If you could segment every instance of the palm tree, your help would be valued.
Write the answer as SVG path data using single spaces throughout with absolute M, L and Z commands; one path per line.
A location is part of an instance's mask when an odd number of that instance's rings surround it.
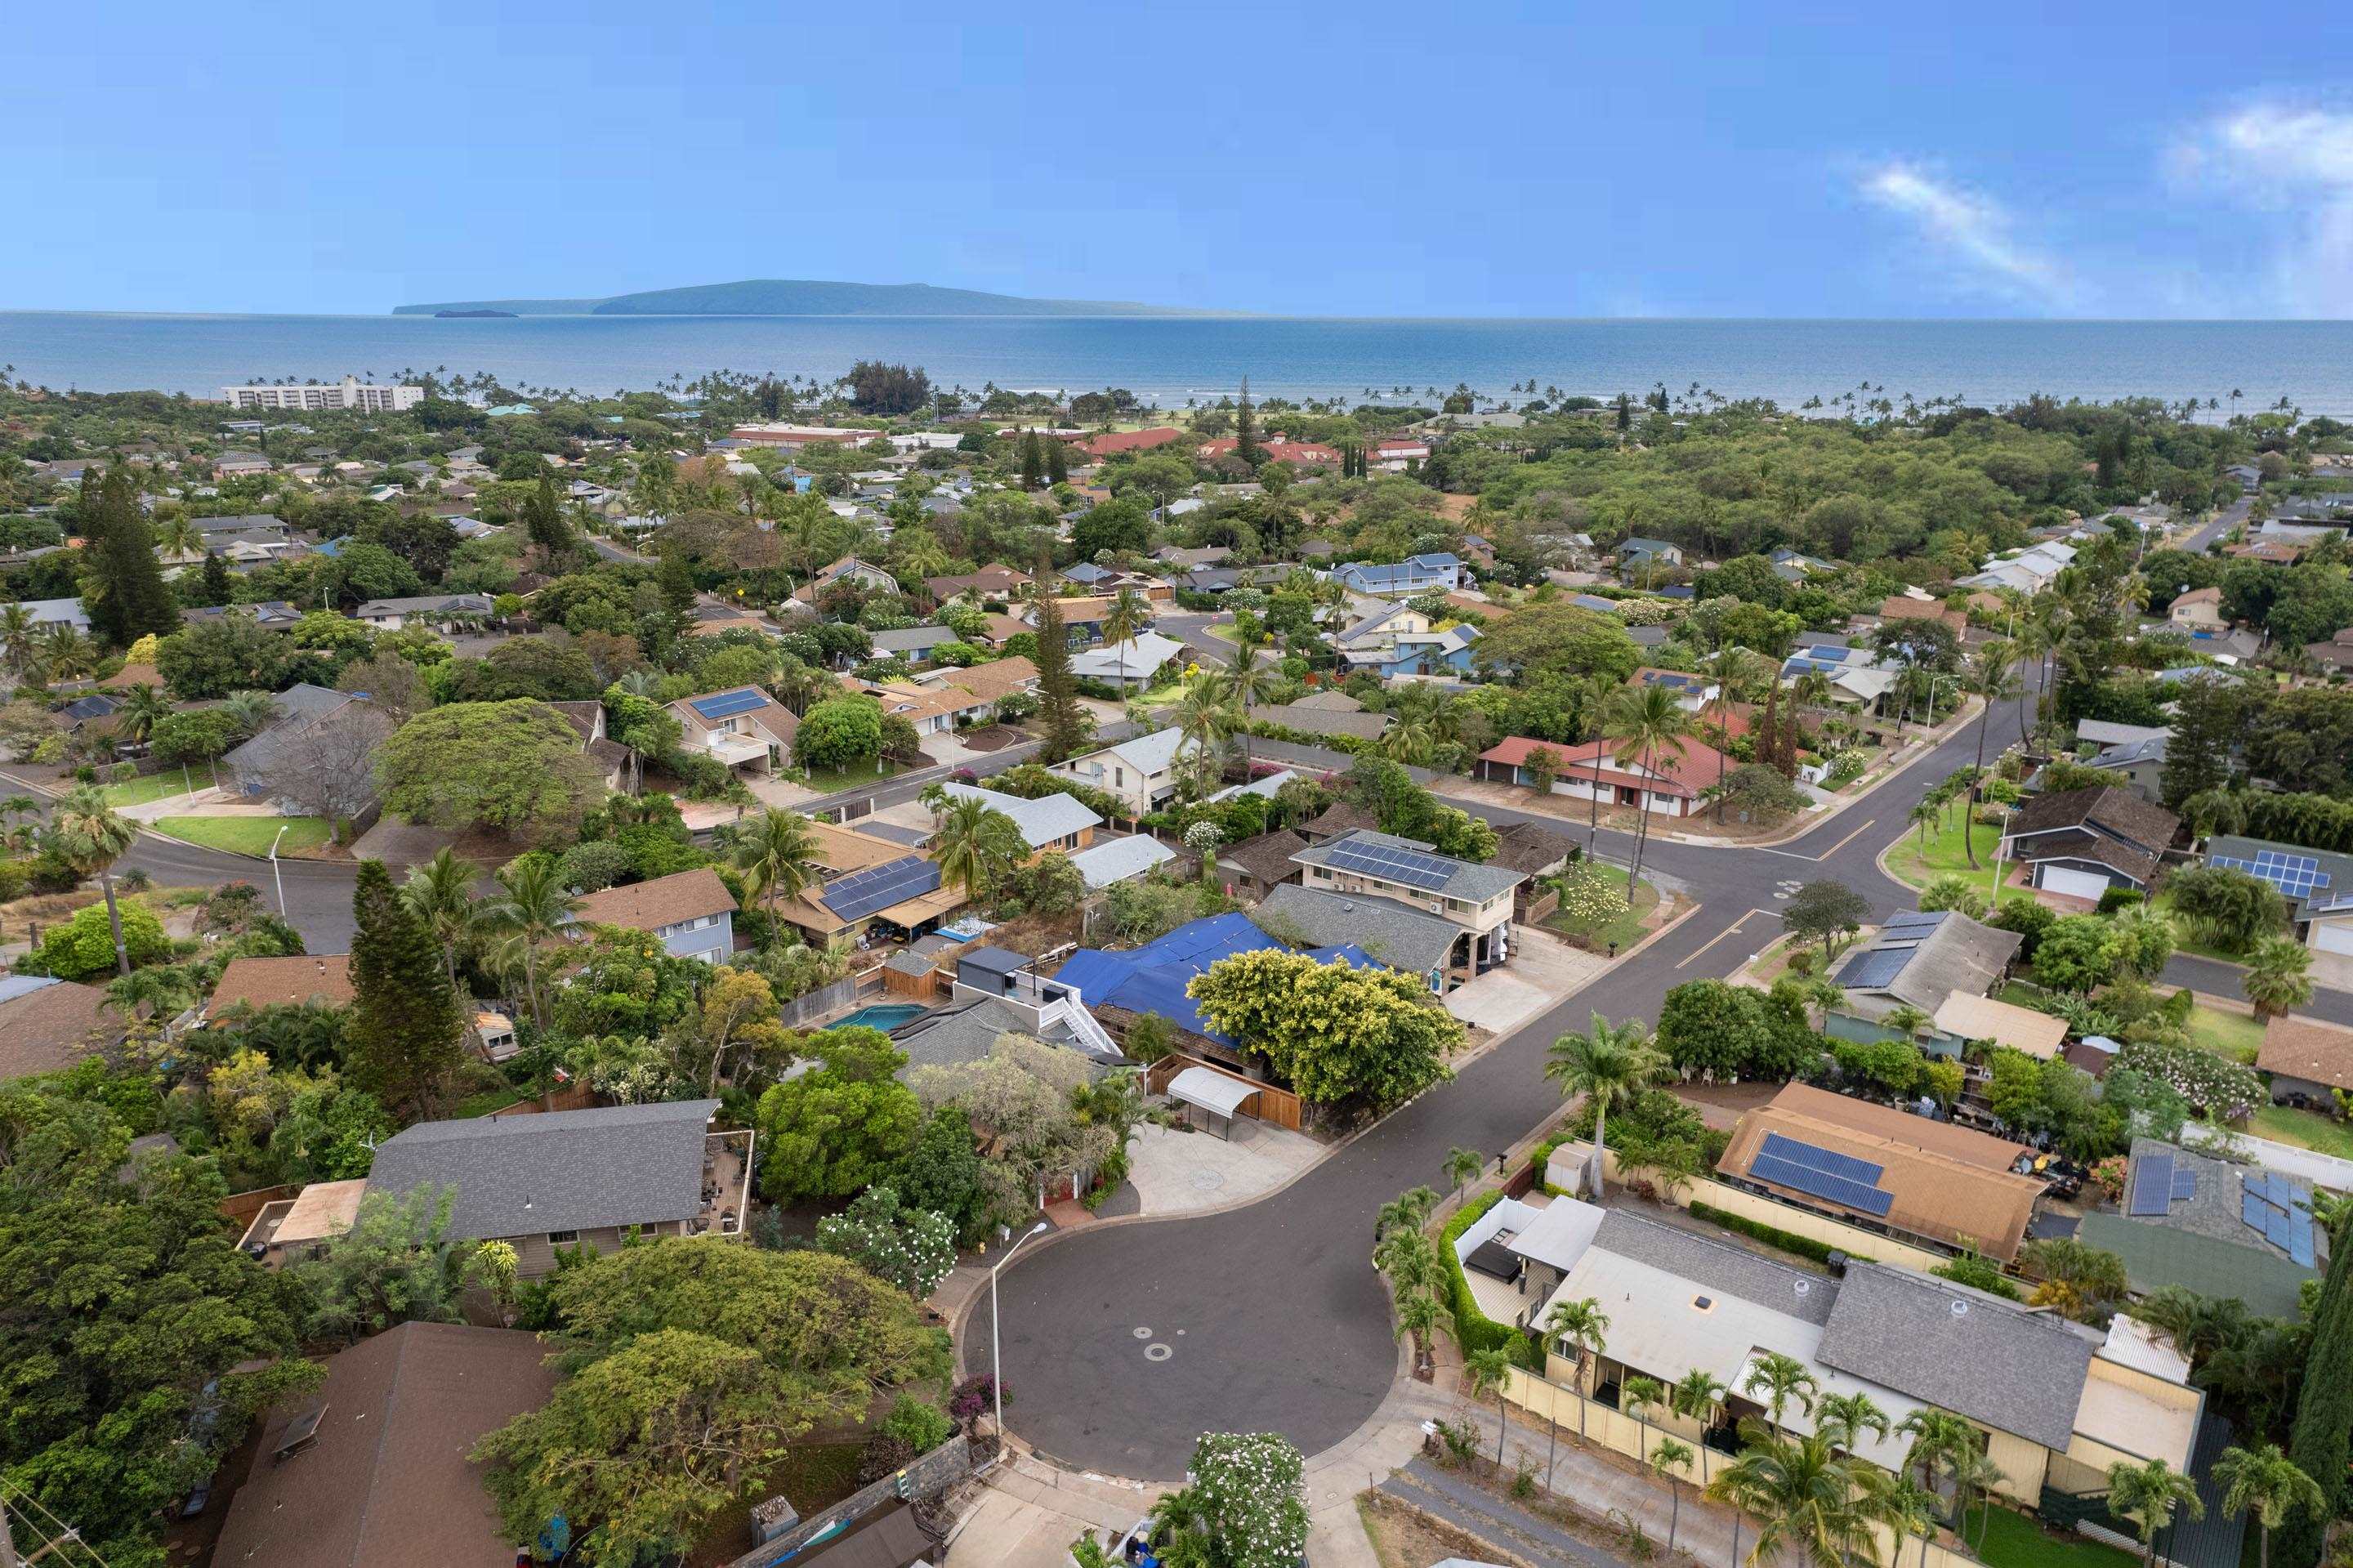
M 1883 1442 L 1891 1432 L 1889 1418 L 1866 1393 L 1857 1392 L 1850 1394 L 1824 1393 L 1815 1403 L 1812 1413 L 1816 1430 L 1828 1437 L 1835 1446 L 1852 1453 L 1863 1432 L 1870 1432 Z
M 1402 1297 L 1396 1301 L 1397 1337 L 1412 1337 L 1418 1368 L 1430 1361 L 1434 1337 L 1441 1335 L 1452 1340 L 1456 1333 L 1455 1314 L 1434 1294 L 1424 1290 Z
M 1399 1228 L 1419 1232 L 1427 1222 L 1438 1201 L 1438 1193 L 1426 1186 L 1416 1186 L 1387 1203 L 1376 1213 L 1376 1242 Z
M 1761 662 L 1749 650 L 1735 645 L 1722 648 L 1702 662 L 1700 674 L 1715 687 L 1715 694 L 1705 706 L 1713 711 L 1723 739 L 1729 740 L 1727 726 L 1732 707 L 1753 683 L 1761 669 Z M 1724 748 L 1719 746 L 1716 816 L 1719 824 L 1723 819 L 1723 788 L 1728 762 Z
M 1430 762 L 1438 743 L 1433 722 L 1424 710 L 1410 709 L 1396 713 L 1377 743 L 1377 749 L 1385 759 L 1410 766 L 1426 766 Z
M 2156 1537 L 2170 1524 L 2178 1510 L 2186 1508 L 2191 1520 L 2202 1518 L 2205 1510 L 2191 1477 L 2173 1469 L 2161 1457 L 2139 1466 L 2120 1461 L 2108 1469 L 2110 1511 L 2135 1522 L 2145 1550 L 2145 1561 L 2154 1568 Z
M 2282 1016 L 2311 1001 L 2315 986 L 2307 973 L 2312 960 L 2311 950 L 2288 938 L 2274 936 L 2261 940 L 2249 955 L 2242 988 L 2259 1020 Z
M 1713 1374 L 1702 1369 L 1694 1368 L 1688 1371 L 1669 1391 L 1668 1406 L 1673 1413 L 1699 1425 L 1704 1433 L 1714 1426 L 1717 1414 L 1729 1392 L 1728 1387 Z
M 1681 1478 L 1689 1469 L 1696 1457 L 1693 1447 L 1674 1438 L 1663 1436 L 1650 1450 L 1649 1464 L 1654 1474 L 1669 1481 L 1672 1499 L 1670 1529 L 1666 1550 L 1672 1554 L 1679 1525 Z
M 1909 812 L 1909 821 L 1917 828 L 1921 851 L 1925 854 L 1927 848 L 1927 833 L 1931 825 L 1937 823 L 1942 814 L 1941 803 L 1933 798 L 1925 798 Z
M 37 662 L 39 641 L 39 628 L 32 611 L 19 602 L 0 606 L 0 665 L 5 665 L 13 679 L 21 681 Z
M 1469 1181 L 1476 1178 L 1484 1168 L 1484 1156 L 1477 1150 L 1458 1146 L 1451 1148 L 1442 1164 L 1442 1173 L 1454 1187 L 1458 1202 Z
M 2227 1514 L 2251 1513 L 2259 1526 L 2259 1568 L 2269 1568 L 2269 1538 L 2292 1512 L 2318 1515 L 2327 1507 L 2327 1494 L 2315 1479 L 2293 1462 L 2276 1444 L 2264 1443 L 2251 1450 L 2232 1446 L 2218 1457 L 2212 1469 L 2215 1479 L 2224 1489 L 2222 1507 Z
M 1898 1543 L 1890 1556 L 1900 1560 L 1902 1538 L 1916 1533 L 1922 1540 L 1921 1568 L 1926 1568 L 1927 1546 L 1935 1537 L 1942 1498 L 1915 1483 L 1907 1472 L 1893 1475 L 1876 1495 L 1880 1521 L 1896 1532 Z M 1888 1568 L 1900 1568 L 1899 1563 L 1892 1560 Z
M 166 558 L 186 559 L 203 552 L 203 532 L 185 514 L 178 514 L 156 525 L 153 535 L 154 547 Z
M 1785 1550 L 1819 1568 L 1846 1568 L 1852 1558 L 1874 1558 L 1876 1543 L 1871 1530 L 1874 1513 L 1864 1466 L 1837 1455 L 1831 1444 L 1819 1435 L 1792 1439 L 1775 1437 L 1748 1422 L 1743 1428 L 1749 1446 L 1708 1485 L 1705 1495 L 1757 1517 L 1758 1534 L 1745 1561 L 1752 1565 L 1781 1558 Z
M 1658 685 L 1623 690 L 1612 702 L 1604 717 L 1604 736 L 1616 744 L 1611 758 L 1621 767 L 1637 761 L 1648 775 L 1663 749 L 1689 731 L 1689 718 L 1668 690 Z M 1630 878 L 1639 879 L 1647 838 L 1650 792 L 1646 783 L 1637 788 L 1638 832 Z
M 1132 588 L 1121 588 L 1114 595 L 1105 612 L 1101 632 L 1106 644 L 1116 645 L 1133 641 L 1145 627 L 1149 618 L 1149 607 L 1144 597 Z
M 1971 660 L 1965 673 L 1964 686 L 1984 700 L 1978 728 L 1975 768 L 1978 775 L 1982 776 L 1986 736 L 1993 708 L 2004 696 L 2014 694 L 2015 683 L 2011 674 L 2012 656 L 2010 643 L 1997 638 L 1982 646 Z M 1965 852 L 1971 868 L 1976 869 L 1972 827 L 1973 811 L 1966 799 L 1963 803 Z
M 769 940 L 773 945 L 776 933 L 775 914 L 777 898 L 796 898 L 818 880 L 818 844 L 807 818 L 799 812 L 771 808 L 744 826 L 734 845 L 733 863 L 746 873 L 747 890 L 762 901 L 770 920 Z
M 1882 1021 L 1883 1027 L 1896 1031 L 1908 1040 L 1916 1040 L 1919 1033 L 1933 1022 L 1931 1017 L 1920 1009 L 1906 1003 L 1892 1008 Z
M 1603 1192 L 1606 1171 L 1606 1120 L 1609 1109 L 1654 1084 L 1666 1069 L 1665 1060 L 1651 1045 L 1647 1023 L 1637 1018 L 1613 1028 L 1603 1014 L 1595 1012 L 1586 1035 L 1561 1035 L 1548 1051 L 1545 1075 L 1559 1085 L 1564 1097 L 1588 1096 L 1595 1109 L 1594 1190 L 1598 1198 Z
M 53 679 L 78 680 L 95 669 L 98 662 L 98 648 L 94 640 L 70 624 L 62 622 L 49 626 L 43 637 L 37 660 Z
M 1187 746 L 1203 757 L 1216 758 L 1220 753 L 1235 722 L 1234 711 L 1219 678 L 1206 671 L 1187 682 L 1168 713 L 1168 723 L 1178 731 Z
M 994 823 L 1010 821 L 982 800 L 967 796 L 948 798 L 939 806 L 939 824 L 931 846 L 944 883 L 961 888 L 967 899 L 982 898 L 994 885 L 1002 868 L 1002 850 L 993 842 L 999 834 Z
M 1465 1358 L 1465 1372 L 1469 1390 L 1473 1396 L 1493 1391 L 1498 1398 L 1499 1418 L 1498 1453 L 1495 1460 L 1500 1472 L 1504 1461 L 1504 1446 L 1508 1434 L 1508 1406 L 1504 1396 L 1508 1387 L 1511 1364 L 1507 1352 L 1499 1347 L 1470 1351 Z
M 1955 1452 L 1948 1461 L 1948 1468 L 1955 1493 L 1956 1508 L 1964 1525 L 1967 1520 L 1967 1502 L 1972 1491 L 1979 1499 L 1978 1541 L 1981 1544 L 1988 1524 L 1989 1498 L 1992 1489 L 2006 1479 L 2005 1474 L 1975 1442 Z
M 123 692 L 121 705 L 115 715 L 115 732 L 123 739 L 136 743 L 144 743 L 152 736 L 155 723 L 172 712 L 170 703 L 153 684 L 138 682 Z
M 1667 1391 L 1657 1379 L 1633 1374 L 1622 1380 L 1620 1392 L 1620 1404 L 1621 1411 L 1636 1419 L 1641 1430 L 1641 1445 L 1646 1447 L 1648 1440 L 1646 1412 L 1661 1407 L 1666 1400 Z
M 267 726 L 276 715 L 277 705 L 275 697 L 268 693 L 256 690 L 241 690 L 231 693 L 222 703 L 222 710 L 230 719 L 238 734 L 248 736 Z
M 1812 1411 L 1820 1386 L 1807 1364 L 1781 1352 L 1767 1352 L 1757 1359 L 1740 1388 L 1745 1394 L 1763 1392 L 1776 1438 L 1782 1436 L 1784 1412 L 1792 1402 L 1803 1411 Z
M 1974 1452 L 1977 1446 L 1977 1432 L 1965 1419 L 1950 1412 L 1928 1405 L 1910 1413 L 1896 1425 L 1896 1432 L 1912 1439 L 1904 1463 L 1907 1471 L 1915 1464 L 1919 1467 L 1921 1486 L 1932 1491 L 1936 1489 L 1936 1472 L 1963 1452 Z
M 1589 1298 L 1579 1300 L 1559 1300 L 1553 1305 L 1544 1325 L 1548 1340 L 1559 1342 L 1573 1351 L 1577 1362 L 1576 1379 L 1580 1400 L 1580 1437 L 1586 1434 L 1585 1381 L 1591 1356 L 1604 1345 L 1610 1319 L 1600 1311 L 1598 1299 Z
M 481 911 L 472 889 L 477 875 L 474 867 L 458 858 L 447 845 L 427 862 L 413 867 L 399 894 L 405 903 L 444 949 L 446 974 L 456 990 L 455 956 L 478 925 Z
M 536 1026 L 545 1031 L 545 1012 L 538 979 L 538 955 L 543 945 L 558 938 L 575 920 L 583 901 L 557 880 L 552 862 L 538 856 L 518 861 L 496 874 L 501 892 L 491 896 L 479 915 L 483 926 L 506 937 L 513 947 L 525 977 L 527 995 Z
M 51 847 L 79 875 L 98 877 L 106 906 L 120 974 L 128 975 L 131 971 L 111 867 L 133 845 L 140 832 L 135 824 L 115 813 L 97 786 L 82 786 L 59 798 L 52 815 L 49 834 Z

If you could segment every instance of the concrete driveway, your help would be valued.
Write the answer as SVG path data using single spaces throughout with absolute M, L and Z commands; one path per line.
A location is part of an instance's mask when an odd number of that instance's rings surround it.
M 1525 927 L 1515 927 L 1514 935 L 1518 946 L 1505 967 L 1489 971 L 1442 999 L 1449 1012 L 1460 1020 L 1497 1035 L 1507 1034 L 1555 1005 L 1560 997 L 1584 985 L 1609 966 L 1604 957 L 1575 948 L 1551 933 Z
M 1142 1128 L 1130 1154 L 1129 1180 L 1136 1188 L 1142 1214 L 1156 1216 L 1196 1213 L 1262 1196 L 1317 1162 L 1331 1148 L 1304 1135 L 1247 1118 L 1235 1118 L 1228 1139 L 1208 1130 L 1187 1132 L 1149 1124 Z

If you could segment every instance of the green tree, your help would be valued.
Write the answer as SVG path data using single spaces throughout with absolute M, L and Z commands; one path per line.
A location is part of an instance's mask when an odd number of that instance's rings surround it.
M 1757 1518 L 1759 1531 L 1745 1560 L 1749 1565 L 1794 1559 L 1818 1568 L 1844 1568 L 1854 1560 L 1876 1561 L 1877 1543 L 1871 1528 L 1876 1520 L 1871 1500 L 1876 1489 L 1862 1463 L 1840 1456 L 1827 1439 L 1817 1434 L 1792 1439 L 1778 1437 L 1750 1422 L 1743 1429 L 1747 1446 L 1705 1489 L 1707 1496 Z
M 1322 963 L 1303 953 L 1271 948 L 1237 954 L 1219 960 L 1187 984 L 1187 994 L 1211 1026 L 1266 1058 L 1275 1076 L 1313 1105 L 1325 1107 L 1354 1099 L 1377 1107 L 1397 1104 L 1451 1075 L 1445 1061 L 1462 1040 L 1461 1025 L 1434 1001 L 1425 979 L 1387 969 L 1355 969 L 1344 962 Z
M 2286 926 L 2287 913 L 2284 899 L 2273 885 L 2235 867 L 2209 864 L 2180 868 L 2167 878 L 2166 886 L 2174 915 L 2190 922 L 2211 945 L 2232 953 L 2245 953 L 2265 937 L 2280 932 Z
M 2070 1236 L 2029 1239 L 2020 1249 L 2018 1263 L 2021 1272 L 2038 1282 L 2029 1298 L 2030 1305 L 2053 1308 L 2076 1321 L 2103 1325 L 2116 1304 L 2123 1300 L 2129 1287 L 2126 1267 L 2118 1255 Z
M 1296 1446 L 1278 1434 L 1205 1434 L 1197 1444 L 1188 1471 L 1189 1485 L 1155 1508 L 1155 1519 L 1172 1527 L 1166 1558 L 1188 1568 L 1293 1568 L 1305 1552 L 1309 1521 L 1304 1498 L 1303 1458 Z
M 1742 1393 L 1763 1394 L 1776 1437 L 1781 1436 L 1783 1417 L 1788 1405 L 1795 1402 L 1802 1411 L 1812 1412 L 1820 1386 L 1805 1363 L 1778 1351 L 1757 1356 L 1742 1385 Z
M 2279 1540 L 2286 1568 L 2309 1568 L 2321 1558 L 2328 1521 L 2344 1505 L 2349 1449 L 2353 1449 L 2353 1247 L 2341 1223 L 2331 1227 L 2329 1266 L 2312 1312 L 2309 1350 L 2301 1365 L 2301 1385 L 2287 1450 L 2295 1466 L 2322 1487 L 2327 1506 L 2310 1514 L 2292 1515 Z
M 1480 1151 L 1457 1146 L 1450 1150 L 1442 1164 L 1442 1172 L 1454 1190 L 1458 1202 L 1467 1182 L 1476 1179 L 1484 1169 L 1485 1158 Z
M 1609 1109 L 1655 1084 L 1668 1068 L 1665 1060 L 1651 1044 L 1647 1024 L 1633 1018 L 1616 1027 L 1597 1011 L 1585 1035 L 1561 1035 L 1548 1050 L 1545 1075 L 1558 1084 L 1565 1098 L 1584 1097 L 1595 1109 L 1594 1189 L 1597 1197 L 1604 1191 L 1607 1164 L 1606 1123 Z
M 761 900 L 771 919 L 773 932 L 777 901 L 795 899 L 820 881 L 817 840 L 807 817 L 797 811 L 771 808 L 740 829 L 732 852 L 734 863 L 746 873 L 746 891 Z
M 583 751 L 577 731 L 556 711 L 535 700 L 514 700 L 491 703 L 459 703 L 430 709 L 408 720 L 385 742 L 377 764 L 386 809 L 417 821 L 461 831 L 480 826 L 536 842 L 570 834 L 604 793 L 603 771 Z
M 817 1244 L 824 1250 L 849 1258 L 880 1279 L 907 1292 L 912 1301 L 927 1298 L 955 1266 L 957 1251 L 954 1226 L 939 1213 L 902 1204 L 897 1192 L 886 1184 L 869 1187 L 842 1213 L 818 1221 Z
M 137 840 L 136 825 L 114 812 L 96 786 L 83 786 L 60 798 L 53 811 L 47 841 L 50 850 L 81 876 L 95 876 L 100 883 L 111 934 L 118 973 L 127 975 L 131 970 L 131 958 L 115 895 L 111 868 Z
M 1819 879 L 1803 885 L 1789 898 L 1781 915 L 1783 929 L 1797 940 L 1820 943 L 1826 963 L 1834 957 L 1842 939 L 1855 933 L 1869 914 L 1869 903 L 1862 895 L 1835 880 Z
M 382 861 L 362 861 L 353 893 L 354 930 L 349 968 L 354 996 L 345 1036 L 355 1077 L 394 1104 L 430 1106 L 440 1100 L 443 1085 L 460 1059 L 461 1024 L 449 979 L 431 934 L 395 888 Z
M 799 1054 L 818 1064 L 814 1069 L 766 1089 L 759 1102 L 755 1119 L 767 1151 L 763 1169 L 763 1192 L 773 1202 L 791 1203 L 811 1199 L 847 1197 L 881 1180 L 913 1148 L 923 1112 L 913 1093 L 894 1076 L 907 1057 L 880 1031 L 857 1027 L 822 1032 L 804 1040 Z
M 351 1227 L 287 1270 L 308 1301 L 305 1338 L 349 1343 L 408 1321 L 451 1322 L 460 1319 L 459 1305 L 471 1248 L 462 1246 L 447 1233 L 455 1190 L 427 1184 L 398 1194 L 372 1192 L 364 1196 Z
M 817 770 L 839 770 L 880 755 L 882 742 L 882 716 L 880 704 L 869 696 L 843 695 L 814 704 L 804 715 L 794 737 L 795 759 L 802 768 Z
M 993 895 L 1028 853 L 1018 823 L 976 795 L 949 795 L 944 791 L 929 796 L 934 804 L 936 828 L 931 847 L 944 884 L 961 889 L 967 899 L 980 902 Z
M 2319 1484 L 2290 1460 L 2276 1443 L 2261 1443 L 2252 1449 L 2234 1446 L 2225 1449 L 2212 1467 L 2215 1479 L 2223 1489 L 2222 1508 L 2227 1514 L 2250 1514 L 2259 1526 L 2259 1568 L 2269 1568 L 2271 1536 L 2291 1515 L 2321 1516 L 2327 1505 L 2327 1497 Z
M 117 461 L 101 475 L 86 476 L 84 493 L 95 497 L 95 506 L 85 501 L 81 524 L 91 538 L 84 552 L 90 575 L 84 597 L 89 601 L 91 628 L 117 647 L 126 647 L 143 634 L 174 632 L 180 628 L 176 604 L 162 577 L 151 529 L 140 508 L 136 482 L 127 466 Z
M 2308 973 L 2312 961 L 2311 950 L 2287 937 L 2274 936 L 2260 940 L 2249 955 L 2242 987 L 2259 1021 L 2280 1017 L 2311 1001 L 2315 985 Z
M 496 874 L 500 891 L 490 896 L 477 913 L 482 928 L 501 938 L 513 960 L 512 968 L 522 970 L 535 1025 L 545 1030 L 546 1009 L 538 980 L 541 953 L 551 943 L 566 935 L 580 908 L 582 901 L 559 882 L 553 863 L 541 855 L 522 857 Z
M 1602 734 L 1612 744 L 1611 758 L 1621 768 L 1636 763 L 1647 775 L 1660 770 L 1664 753 L 1679 748 L 1681 737 L 1689 733 L 1690 716 L 1678 705 L 1672 693 L 1661 686 L 1646 685 L 1620 693 L 1604 710 Z M 1638 790 L 1638 829 L 1630 874 L 1638 881 L 1647 843 L 1650 790 Z
M 2186 1509 L 2192 1519 L 2203 1518 L 2204 1509 L 2192 1477 L 2174 1470 L 2161 1457 L 2140 1465 L 2120 1462 L 2108 1467 L 2108 1506 L 2114 1514 L 2133 1520 L 2144 1546 L 2145 1561 L 2154 1567 L 2157 1537 L 2169 1525 L 2178 1510 Z
M 26 969 L 62 980 L 93 983 L 112 971 L 121 976 L 120 960 L 125 953 L 134 969 L 170 959 L 173 945 L 157 916 L 142 902 L 132 901 L 111 914 L 102 903 L 85 906 L 69 920 L 44 931 L 40 946 L 30 955 Z
M 1975 775 L 1982 776 L 1987 730 L 1993 710 L 2001 701 L 2017 694 L 2018 683 L 2013 670 L 2015 656 L 2011 644 L 1998 638 L 1981 646 L 1970 659 L 1964 673 L 1963 687 L 1981 699 L 1984 705 L 1978 722 Z M 1965 851 L 1970 868 L 1976 868 L 1973 835 L 1973 810 L 1965 800 L 1963 819 Z
M 457 956 L 480 926 L 482 909 L 472 890 L 477 877 L 474 866 L 458 858 L 452 847 L 445 845 L 428 861 L 413 866 L 400 891 L 403 901 L 441 948 L 445 971 L 453 994 L 457 993 Z
M 1667 1549 L 1671 1555 L 1674 1551 L 1679 1523 L 1682 1478 L 1688 1475 L 1697 1455 L 1689 1445 L 1663 1436 L 1650 1451 L 1648 1462 L 1652 1473 L 1668 1481 L 1671 1492 L 1671 1516 Z
M 1610 1320 L 1596 1298 L 1555 1300 L 1543 1325 L 1547 1342 L 1558 1345 L 1572 1353 L 1576 1361 L 1575 1385 L 1581 1395 L 1590 1396 L 1588 1377 L 1593 1360 L 1604 1345 Z M 1585 1433 L 1586 1411 L 1581 1404 L 1579 1412 L 1580 1436 Z

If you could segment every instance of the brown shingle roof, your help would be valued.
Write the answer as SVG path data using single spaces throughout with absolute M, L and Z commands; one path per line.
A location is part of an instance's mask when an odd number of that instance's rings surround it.
M 1320 841 L 1361 829 L 1378 829 L 1378 821 L 1371 811 L 1349 802 L 1342 801 L 1332 805 L 1315 818 L 1302 825 L 1301 831 L 1312 839 Z
M 239 957 L 225 967 L 209 1005 L 216 1017 L 234 1006 L 298 1005 L 312 1001 L 338 1007 L 350 1004 L 354 997 L 348 953 L 287 957 Z
M 1490 863 L 1531 875 L 1537 875 L 1566 861 L 1575 842 L 1567 835 L 1531 822 L 1493 824 L 1499 849 Z
M 1033 661 L 1025 656 L 1015 656 L 962 668 L 947 677 L 944 683 L 961 687 L 976 695 L 993 702 L 1017 691 L 1024 690 L 1038 681 L 1039 673 Z
M 2259 1070 L 2353 1090 L 2353 1031 L 2312 1020 L 2282 1016 L 2269 1020 L 2255 1065 Z
M 2180 824 L 2175 813 L 2113 787 L 2096 786 L 2035 796 L 2021 806 L 2007 830 L 2011 836 L 2075 826 L 2095 826 L 2156 854 L 2169 846 Z
M 1308 846 L 1300 834 L 1286 829 L 1263 833 L 1219 850 L 1217 855 L 1219 863 L 1238 865 L 1261 885 L 1271 885 L 1296 878 L 1299 874 L 1291 858 Z
M 428 1568 L 511 1562 L 513 1549 L 468 1452 L 480 1437 L 545 1403 L 558 1381 L 536 1336 L 522 1331 L 411 1321 L 332 1356 L 321 1391 L 272 1414 L 262 1430 L 263 1458 L 236 1494 L 216 1548 L 220 1561 L 248 1568 Z M 324 1405 L 314 1440 L 280 1464 L 268 1461 L 296 1416 Z
M 74 982 L 58 981 L 36 986 L 0 1004 L 0 1082 L 65 1069 L 83 1059 L 91 1049 L 121 1040 L 126 1027 L 112 1012 L 101 990 Z
M 577 920 L 582 925 L 604 925 L 649 932 L 705 916 L 734 910 L 737 903 L 715 871 L 707 865 L 633 885 L 610 888 L 587 895 L 581 901 Z

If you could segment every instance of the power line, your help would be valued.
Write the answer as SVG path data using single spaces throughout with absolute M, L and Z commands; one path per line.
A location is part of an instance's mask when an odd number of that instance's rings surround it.
M 101 1568 L 107 1568 L 104 1557 L 79 1535 L 78 1530 L 66 1525 L 37 1498 L 20 1489 L 16 1496 L 17 1520 L 30 1529 L 32 1522 L 24 1513 L 22 1504 L 28 1503 L 40 1512 L 57 1532 L 52 1535 L 45 1531 L 42 1542 L 28 1554 L 20 1554 L 13 1532 L 7 1500 L 0 1498 L 0 1568 L 30 1568 L 69 1545 L 77 1546 Z M 60 1563 L 70 1561 L 61 1556 Z

